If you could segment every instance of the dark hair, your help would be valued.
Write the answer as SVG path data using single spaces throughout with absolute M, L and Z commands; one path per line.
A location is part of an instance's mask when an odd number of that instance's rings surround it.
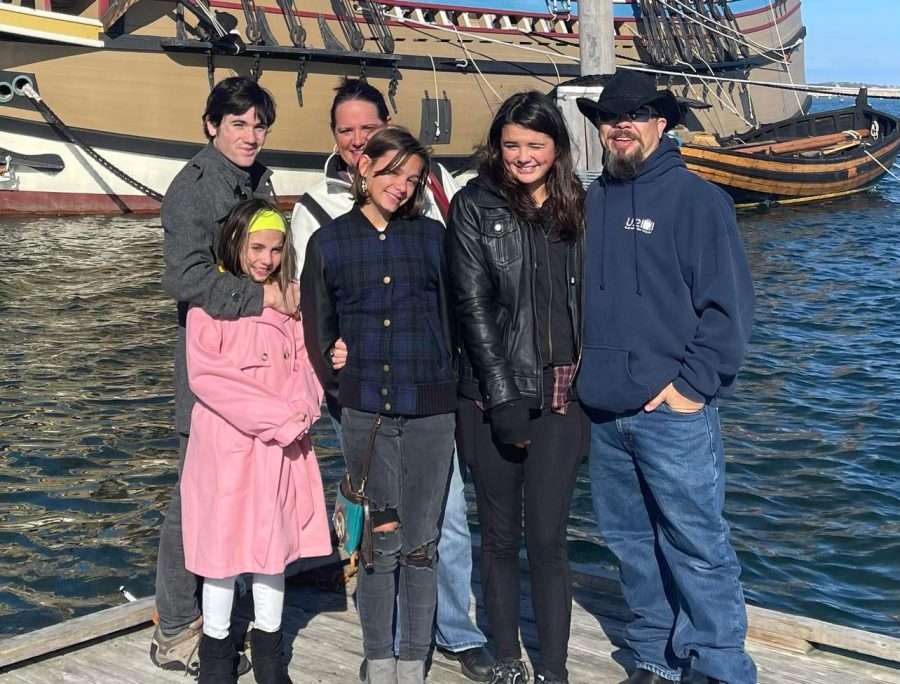
M 217 248 L 217 257 L 221 267 L 233 275 L 240 277 L 246 276 L 242 266 L 241 259 L 248 241 L 248 228 L 254 216 L 260 211 L 269 210 L 281 213 L 279 208 L 267 200 L 255 198 L 240 202 L 233 207 L 222 223 Z M 282 259 L 279 267 L 271 275 L 285 292 L 295 276 L 295 257 L 292 241 L 291 230 L 285 220 L 285 237 L 282 249 Z
M 368 141 L 362 154 L 375 161 L 394 151 L 393 159 L 386 166 L 374 175 L 379 176 L 391 173 L 404 164 L 411 156 L 419 156 L 424 163 L 424 167 L 412 197 L 395 212 L 395 216 L 402 217 L 416 216 L 422 213 L 425 200 L 425 188 L 430 170 L 430 155 L 427 149 L 406 129 L 396 126 L 388 126 L 374 133 Z M 354 175 L 351 191 L 354 199 L 358 205 L 363 206 L 368 200 L 368 195 L 363 190 L 363 174 L 358 172 Z
M 218 127 L 226 114 L 240 115 L 255 107 L 257 120 L 268 128 L 274 124 L 276 116 L 276 109 L 274 100 L 270 93 L 252 80 L 244 77 L 235 76 L 227 78 L 217 83 L 208 96 L 205 110 L 202 117 L 204 133 L 208 140 L 212 138 L 207 129 L 206 122 Z
M 514 213 L 528 221 L 540 221 L 542 216 L 550 216 L 556 234 L 562 239 L 570 242 L 575 240 L 583 233 L 584 191 L 575 173 L 570 140 L 564 119 L 551 98 L 535 90 L 512 95 L 501 105 L 490 126 L 487 144 L 482 148 L 479 173 L 490 181 L 506 199 Z M 557 157 L 546 177 L 547 199 L 542 208 L 537 207 L 526 188 L 509 175 L 503 163 L 501 144 L 502 129 L 508 124 L 515 124 L 547 135 L 554 141 Z
M 352 100 L 359 100 L 371 103 L 376 108 L 379 118 L 386 123 L 391 118 L 383 95 L 379 90 L 365 81 L 357 79 L 344 78 L 336 89 L 330 112 L 330 121 L 332 132 L 336 126 L 335 116 L 337 107 L 344 102 Z

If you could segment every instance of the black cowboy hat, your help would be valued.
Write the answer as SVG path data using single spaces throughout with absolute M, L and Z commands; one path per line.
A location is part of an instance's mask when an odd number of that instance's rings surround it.
M 577 99 L 577 104 L 581 113 L 597 126 L 598 115 L 624 115 L 643 106 L 650 106 L 662 117 L 666 119 L 666 131 L 680 123 L 681 111 L 675 95 L 669 90 L 657 90 L 654 77 L 640 72 L 620 69 L 607 81 L 597 101 L 583 97 Z

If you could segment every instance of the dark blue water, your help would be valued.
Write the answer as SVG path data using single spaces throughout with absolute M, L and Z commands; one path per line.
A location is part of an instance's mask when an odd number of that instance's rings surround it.
M 756 327 L 737 396 L 721 408 L 730 470 L 727 507 L 750 601 L 764 606 L 900 636 L 900 419 L 897 414 L 900 380 L 900 183 L 888 176 L 877 191 L 819 207 L 780 209 L 740 217 L 758 295 Z M 156 218 L 0 220 L 0 242 L 6 245 L 0 271 L 0 634 L 19 633 L 121 602 L 120 584 L 138 596 L 152 593 L 158 529 L 174 478 L 176 443 L 172 435 L 171 355 L 175 328 L 174 306 L 160 292 L 161 232 Z M 594 529 L 587 479 L 580 479 L 569 522 L 572 558 L 612 568 L 612 561 Z M 316 426 L 317 449 L 327 478 L 333 482 L 342 469 L 329 427 L 325 421 Z

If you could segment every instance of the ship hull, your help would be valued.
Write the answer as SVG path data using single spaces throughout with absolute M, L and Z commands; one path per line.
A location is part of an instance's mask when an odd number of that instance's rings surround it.
M 177 31 L 170 2 L 141 0 L 98 36 L 95 44 L 65 44 L 65 36 L 0 42 L 0 83 L 20 75 L 28 78 L 61 122 L 52 123 L 21 93 L 0 104 L 0 148 L 26 154 L 59 154 L 66 169 L 54 173 L 13 163 L 0 178 L 0 213 L 122 212 L 121 199 L 131 211 L 157 211 L 159 205 L 107 171 L 65 136 L 69 127 L 129 177 L 162 194 L 176 172 L 204 142 L 200 118 L 211 83 L 233 74 L 254 75 L 275 96 L 279 111 L 261 160 L 273 167 L 276 191 L 283 198 L 297 197 L 317 177 L 333 145 L 329 122 L 330 96 L 342 77 L 363 77 L 391 97 L 392 119 L 428 142 L 438 160 L 455 170 L 467 167 L 500 102 L 513 93 L 532 88 L 548 92 L 557 84 L 578 75 L 577 20 L 490 10 L 442 12 L 399 1 L 389 5 L 388 24 L 395 40 L 394 53 L 384 53 L 367 34 L 363 51 L 329 49 L 322 32 L 312 23 L 319 17 L 341 41 L 348 42 L 327 0 L 308 2 L 296 14 L 309 32 L 306 49 L 293 49 L 278 7 L 263 1 L 256 4 L 266 16 L 278 47 L 249 46 L 242 56 L 218 55 L 212 45 Z M 700 85 L 679 77 L 661 77 L 661 81 L 683 96 L 710 100 L 712 109 L 697 112 L 689 123 L 694 128 L 729 134 L 764 116 L 774 120 L 795 114 L 804 102 L 792 95 L 739 84 Z M 774 26 L 786 37 L 801 31 L 800 0 L 781 1 L 776 24 L 765 11 L 746 12 L 737 21 L 761 44 L 775 44 Z M 716 70 L 717 75 L 776 81 L 802 80 L 802 46 L 792 52 L 791 77 L 780 64 L 745 64 Z M 616 53 L 621 64 L 632 65 L 647 59 L 638 37 L 639 23 L 626 18 L 616 20 Z M 213 8 L 235 15 L 241 32 L 247 30 L 239 3 L 213 0 Z M 112 7 L 104 1 L 92 9 L 102 17 Z M 437 100 L 449 104 L 448 110 L 435 109 Z

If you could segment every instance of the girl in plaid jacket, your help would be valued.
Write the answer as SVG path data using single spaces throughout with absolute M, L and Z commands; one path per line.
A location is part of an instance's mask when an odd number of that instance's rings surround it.
M 301 279 L 304 325 L 313 363 L 324 385 L 336 382 L 342 411 L 343 449 L 352 486 L 358 490 L 364 481 L 371 514 L 373 561 L 359 576 L 357 599 L 365 646 L 367 681 L 373 684 L 412 684 L 424 681 L 425 660 L 430 649 L 436 597 L 435 549 L 454 445 L 456 394 L 444 284 L 444 226 L 420 213 L 430 163 L 427 151 L 407 130 L 389 126 L 371 136 L 358 162 L 353 184 L 354 208 L 313 234 L 308 245 Z M 346 364 L 336 372 L 332 354 L 338 339 L 347 343 Z M 398 603 L 399 657 L 394 659 L 394 607 Z

